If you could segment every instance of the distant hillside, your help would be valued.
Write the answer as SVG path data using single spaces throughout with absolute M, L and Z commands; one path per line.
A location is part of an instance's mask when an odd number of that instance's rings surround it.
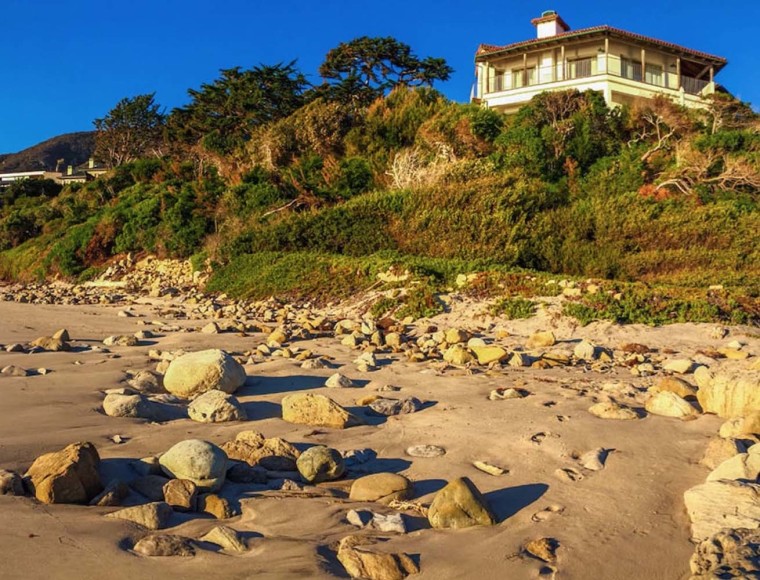
M 36 145 L 14 154 L 0 154 L 0 173 L 44 169 L 50 171 L 54 171 L 58 160 L 62 160 L 61 169 L 65 169 L 66 165 L 77 165 L 86 161 L 93 153 L 95 146 L 95 132 L 78 132 L 57 136 Z

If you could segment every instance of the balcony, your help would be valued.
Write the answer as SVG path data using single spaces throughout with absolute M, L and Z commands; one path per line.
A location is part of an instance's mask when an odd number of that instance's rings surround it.
M 512 91 L 535 86 L 546 85 L 607 75 L 629 80 L 645 85 L 678 91 L 682 89 L 686 94 L 699 95 L 710 84 L 709 80 L 678 75 L 672 66 L 669 70 L 657 65 L 645 64 L 611 55 L 599 54 L 598 56 L 566 61 L 555 65 L 539 67 L 516 68 L 509 71 L 496 71 L 496 75 L 489 78 L 486 89 L 486 94 Z

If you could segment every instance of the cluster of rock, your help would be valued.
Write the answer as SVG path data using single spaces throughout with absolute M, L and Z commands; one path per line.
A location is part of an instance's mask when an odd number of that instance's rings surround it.
M 760 445 L 756 445 L 760 431 L 760 373 L 753 371 L 738 373 L 714 373 L 705 369 L 694 375 L 699 387 L 696 396 L 705 412 L 714 413 L 728 420 L 721 426 L 719 435 L 711 441 L 701 462 L 711 470 L 704 483 L 687 490 L 684 495 L 684 500 L 691 523 L 692 538 L 697 544 L 695 553 L 691 560 L 693 578 L 734 577 L 760 577 Z

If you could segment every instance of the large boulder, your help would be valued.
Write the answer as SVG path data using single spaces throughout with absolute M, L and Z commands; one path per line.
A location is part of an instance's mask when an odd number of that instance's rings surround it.
M 36 459 L 25 475 L 36 498 L 43 503 L 71 503 L 86 504 L 104 489 L 97 469 L 100 459 L 95 446 L 89 442 L 72 444 L 57 452 L 44 454 Z
M 709 413 L 714 413 L 724 418 L 742 417 L 754 412 L 760 411 L 760 372 L 746 371 L 731 373 L 724 372 L 712 373 L 705 371 L 695 376 L 699 385 L 697 398 L 704 412 Z
M 347 536 L 340 541 L 337 553 L 337 557 L 351 578 L 359 578 L 371 580 L 402 580 L 410 575 L 419 573 L 419 569 L 413 560 L 408 555 L 403 553 L 397 554 L 371 551 L 366 547 L 372 540 L 357 536 Z
M 703 465 L 711 469 L 715 469 L 718 465 L 740 453 L 746 453 L 747 449 L 746 443 L 743 439 L 731 437 L 726 438 L 720 437 L 714 437 L 710 441 L 700 462 Z
M 698 411 L 689 403 L 684 399 L 675 393 L 670 391 L 657 391 L 647 401 L 645 407 L 646 411 L 652 414 L 657 415 L 682 419 L 693 419 L 699 415 Z
M 692 523 L 692 539 L 700 541 L 718 532 L 724 528 L 740 528 L 757 529 L 760 525 L 760 484 L 729 480 L 707 481 L 684 492 L 684 500 L 689 517 Z
M 731 480 L 745 480 L 751 482 L 757 482 L 760 471 L 760 446 L 756 445 L 749 448 L 749 453 L 740 453 L 726 460 L 716 467 L 708 476 L 706 481 Z
M 176 444 L 160 457 L 159 461 L 163 472 L 172 478 L 190 480 L 202 491 L 216 491 L 223 485 L 227 469 L 227 457 L 224 451 L 212 443 L 197 439 L 188 439 Z
M 292 423 L 341 429 L 364 423 L 360 418 L 354 415 L 334 401 L 326 396 L 309 393 L 296 393 L 282 398 L 282 415 L 284 420 Z
M 242 407 L 237 398 L 230 394 L 217 390 L 211 390 L 202 394 L 192 401 L 188 407 L 188 414 L 191 419 L 198 422 L 209 423 L 236 421 L 242 421 L 247 419 L 246 410 Z
M 340 453 L 335 449 L 324 446 L 316 446 L 308 449 L 301 454 L 296 462 L 298 470 L 302 477 L 307 481 L 311 483 L 317 483 L 336 479 L 343 475 L 345 468 L 345 463 Z
M 487 501 L 471 481 L 467 478 L 458 478 L 449 483 L 437 493 L 428 511 L 428 520 L 433 528 L 464 528 L 481 525 L 492 525 L 496 524 L 496 518 L 491 511 Z
M 413 486 L 412 482 L 402 475 L 391 473 L 377 473 L 362 477 L 354 481 L 351 487 L 349 496 L 351 500 L 358 501 L 376 501 L 382 503 L 389 503 L 394 500 L 405 500 L 411 497 L 413 490 Z
M 175 395 L 186 398 L 191 398 L 211 390 L 217 390 L 232 394 L 246 381 L 246 375 L 244 369 L 232 356 L 221 350 L 212 349 L 185 354 L 171 361 L 164 377 L 164 386 L 167 391 Z

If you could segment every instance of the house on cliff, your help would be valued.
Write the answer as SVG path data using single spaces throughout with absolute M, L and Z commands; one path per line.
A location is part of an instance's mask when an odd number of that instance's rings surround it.
M 580 91 L 595 90 L 602 93 L 608 105 L 630 105 L 662 94 L 687 107 L 704 107 L 704 97 L 716 91 L 715 75 L 728 64 L 724 58 L 656 39 L 604 25 L 574 30 L 554 11 L 547 11 L 531 21 L 537 31 L 537 38 L 500 46 L 480 44 L 475 56 L 477 79 L 473 101 L 511 114 L 540 92 L 576 89 Z

